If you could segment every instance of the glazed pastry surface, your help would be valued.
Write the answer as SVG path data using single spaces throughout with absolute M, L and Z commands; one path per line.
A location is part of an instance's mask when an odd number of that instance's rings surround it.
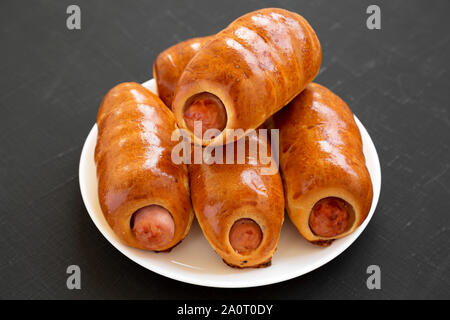
M 172 102 L 175 89 L 179 79 L 187 64 L 206 42 L 210 40 L 213 36 L 209 36 L 205 37 L 201 37 L 189 39 L 172 46 L 159 54 L 153 65 L 153 76 L 156 81 L 158 90 L 158 94 L 162 101 L 170 108 L 172 107 Z
M 273 8 L 254 11 L 239 18 L 205 44 L 190 61 L 181 76 L 176 89 L 173 104 L 174 113 L 180 128 L 188 129 L 184 120 L 184 114 L 187 102 L 195 95 L 204 92 L 212 93 L 219 98 L 225 107 L 227 120 L 225 128 L 220 134 L 210 139 L 202 139 L 192 134 L 192 140 L 204 145 L 219 145 L 225 143 L 226 137 L 236 140 L 258 127 L 300 93 L 307 84 L 311 82 L 318 73 L 321 61 L 321 47 L 315 32 L 304 18 L 297 14 L 286 10 Z M 243 129 L 243 134 L 233 137 L 232 129 Z
M 241 139 L 240 143 L 247 138 L 245 161 L 241 164 L 193 164 L 189 166 L 192 201 L 195 213 L 204 234 L 210 244 L 226 263 L 232 266 L 241 268 L 250 267 L 260 267 L 270 265 L 271 259 L 277 245 L 284 217 L 284 199 L 281 178 L 277 169 L 271 172 L 265 172 L 270 166 L 271 159 L 270 152 L 270 147 L 267 142 L 255 133 L 246 138 Z M 259 247 L 250 253 L 242 254 L 235 251 L 230 242 L 230 232 L 235 222 L 241 219 L 252 220 L 258 224 L 262 232 L 262 239 Z M 265 157 L 260 158 L 249 152 L 250 143 L 255 143 L 267 148 L 268 152 Z M 237 141 L 234 145 L 235 159 L 237 150 Z
M 145 249 L 137 240 L 130 226 L 133 213 L 142 208 L 152 205 L 161 206 L 169 211 L 174 221 L 175 230 L 172 242 L 156 251 L 164 251 L 171 248 L 182 240 L 187 234 L 192 223 L 193 215 L 190 200 L 187 166 L 183 165 L 177 165 L 172 162 L 171 155 L 172 148 L 177 142 L 171 140 L 171 135 L 174 130 L 178 130 L 172 113 L 159 98 L 138 83 L 121 83 L 110 90 L 103 100 L 97 116 L 98 134 L 97 143 L 95 151 L 95 161 L 97 166 L 98 192 L 101 208 L 107 221 L 116 234 L 127 244 L 134 247 Z
M 291 219 L 299 231 L 308 241 L 327 246 L 334 239 L 343 237 L 353 232 L 366 219 L 371 206 L 373 194 L 371 178 L 366 166 L 362 146 L 361 136 L 351 111 L 345 102 L 336 95 L 326 88 L 313 82 L 285 108 L 274 116 L 275 127 L 280 129 L 280 167 L 283 178 L 287 210 Z M 310 221 L 310 214 L 315 204 L 320 200 L 331 197 L 341 199 L 350 205 L 348 227 L 338 235 L 330 237 L 319 236 L 312 231 L 310 223 L 315 221 L 314 217 Z

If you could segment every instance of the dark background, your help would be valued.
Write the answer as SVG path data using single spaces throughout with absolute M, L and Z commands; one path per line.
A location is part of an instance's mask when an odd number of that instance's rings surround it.
M 326 1 L 320 0 L 228 1 L 143 1 L 2 1 L 0 9 L 0 298 L 72 298 L 76 299 L 95 298 L 224 298 L 347 299 L 450 298 L 450 151 L 449 63 L 450 51 L 450 1 Z M 380 201 L 372 221 L 357 241 L 335 260 L 307 275 L 268 287 L 230 290 L 195 286 L 168 279 L 145 269 L 130 261 L 104 239 L 87 214 L 79 191 L 78 166 L 83 143 L 94 122 L 100 101 L 109 88 L 123 81 L 142 82 L 152 77 L 152 63 L 157 54 L 169 46 L 187 38 L 215 33 L 239 16 L 254 9 L 272 6 L 282 7 L 302 14 L 316 30 L 323 48 L 323 62 L 317 81 L 329 87 L 346 101 L 369 131 L 379 152 L 382 168 L 382 188 Z M 80 265 L 82 272 L 82 290 L 69 291 L 66 287 L 66 267 L 72 264 Z M 66 8 L 70 3 L 81 6 L 82 30 L 70 31 L 66 28 Z M 382 273 L 382 289 L 371 291 L 366 288 L 366 267 L 372 264 L 380 265 Z M 370 3 L 381 6 L 382 30 L 366 29 L 366 8 Z

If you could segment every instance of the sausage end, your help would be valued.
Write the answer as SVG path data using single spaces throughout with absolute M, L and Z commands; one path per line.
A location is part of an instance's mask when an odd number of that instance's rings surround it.
M 229 240 L 231 245 L 236 252 L 240 254 L 245 255 L 250 253 L 259 247 L 262 240 L 263 235 L 260 227 L 253 219 L 244 218 L 236 221 L 233 225 L 230 231 L 229 236 Z
M 349 222 L 351 218 L 351 206 L 345 201 L 339 198 L 333 197 L 330 197 L 319 200 L 314 206 L 310 213 L 309 224 L 312 232 L 318 236 L 325 237 L 334 237 L 340 235 L 348 229 Z
M 137 240 L 144 249 L 157 251 L 165 248 L 173 239 L 175 231 L 175 223 L 169 211 L 162 207 L 157 205 L 151 205 L 140 209 L 135 212 L 132 217 L 130 226 Z
M 187 128 L 196 135 L 195 124 L 197 122 L 201 122 L 201 134 L 204 135 L 207 130 L 214 129 L 221 131 L 226 127 L 227 119 L 227 114 L 224 105 L 220 99 L 213 94 L 207 92 L 203 92 L 193 96 L 186 101 L 184 112 L 184 120 Z

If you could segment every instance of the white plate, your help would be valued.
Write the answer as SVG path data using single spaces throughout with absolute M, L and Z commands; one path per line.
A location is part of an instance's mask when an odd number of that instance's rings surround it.
M 363 224 L 352 234 L 336 241 L 329 247 L 324 248 L 313 245 L 309 243 L 301 237 L 287 216 L 283 226 L 278 246 L 272 260 L 272 266 L 267 268 L 251 269 L 241 269 L 231 268 L 223 263 L 222 259 L 215 253 L 203 235 L 199 226 L 195 219 L 189 234 L 184 241 L 168 253 L 157 253 L 141 250 L 127 246 L 121 243 L 107 223 L 100 208 L 97 190 L 96 168 L 94 160 L 94 152 L 97 136 L 97 125 L 93 126 L 85 142 L 81 155 L 79 170 L 79 177 L 81 192 L 87 210 L 96 226 L 111 244 L 133 261 L 154 272 L 170 278 L 192 284 L 215 287 L 227 287 L 231 288 L 250 287 L 272 284 L 297 277 L 316 269 L 332 260 L 346 249 L 356 240 L 372 218 L 380 195 L 381 179 L 380 163 L 375 147 L 368 133 L 359 120 L 355 117 L 356 122 L 362 134 L 364 153 L 373 184 L 374 192 L 373 202 L 369 215 Z M 155 82 L 153 79 L 143 84 L 149 90 L 156 92 Z

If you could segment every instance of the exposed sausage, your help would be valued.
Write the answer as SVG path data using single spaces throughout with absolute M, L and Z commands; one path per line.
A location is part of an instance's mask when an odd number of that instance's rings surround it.
M 192 202 L 197 219 L 205 236 L 209 243 L 228 265 L 241 268 L 267 266 L 270 262 L 278 242 L 284 217 L 284 198 L 281 178 L 278 170 L 266 170 L 272 167 L 270 163 L 271 157 L 271 146 L 255 131 L 233 144 L 234 159 L 237 159 L 239 142 L 245 143 L 245 158 L 242 164 L 211 163 L 191 164 L 189 170 Z M 251 144 L 261 150 L 268 150 L 267 154 L 249 152 Z M 224 147 L 223 158 L 227 157 L 228 146 L 210 147 L 214 151 Z
M 184 114 L 184 118 L 187 127 L 190 131 L 195 132 L 194 127 L 195 122 L 201 123 L 201 131 L 202 137 L 207 129 L 216 129 L 221 131 L 225 128 L 227 117 L 225 108 L 222 102 L 219 98 L 212 94 L 205 92 L 194 96 L 187 104 Z
M 314 205 L 310 215 L 309 223 L 312 230 L 315 234 L 324 237 L 334 237 L 342 233 L 346 230 L 350 218 L 350 214 L 347 208 L 348 204 L 344 200 L 333 197 L 327 197 L 329 198 L 322 199 Z
M 172 108 L 180 128 L 190 130 L 184 118 L 186 102 L 198 93 L 208 92 L 220 98 L 227 112 L 226 128 L 220 134 L 210 139 L 200 139 L 191 133 L 191 138 L 198 144 L 215 146 L 238 140 L 246 133 L 257 128 L 283 107 L 304 89 L 306 85 L 312 81 L 319 71 L 321 60 L 321 47 L 315 32 L 306 20 L 298 14 L 283 9 L 271 8 L 254 11 L 238 18 L 226 28 L 211 38 L 189 62 L 180 77 L 174 95 Z M 237 131 L 228 129 L 243 129 Z
M 166 247 L 173 239 L 175 229 L 175 225 L 171 214 L 163 207 L 156 205 L 151 205 L 140 209 L 133 214 L 131 225 L 132 229 L 138 241 L 145 249 L 152 250 L 159 250 Z
M 137 83 L 122 83 L 111 89 L 103 100 L 97 116 L 98 133 L 95 154 L 98 182 L 98 193 L 101 209 L 108 223 L 119 238 L 127 245 L 145 250 L 165 251 L 170 249 L 186 237 L 194 216 L 191 204 L 187 168 L 186 164 L 175 164 L 172 160 L 171 154 L 178 141 L 171 140 L 173 131 L 178 130 L 173 114 L 156 95 Z
M 283 178 L 287 212 L 299 232 L 306 240 L 319 245 L 329 245 L 334 240 L 345 236 L 355 231 L 367 217 L 372 203 L 373 191 L 371 178 L 365 163 L 361 136 L 352 112 L 344 101 L 328 89 L 316 83 L 310 83 L 300 95 L 273 117 L 275 127 L 279 129 L 280 153 L 280 168 Z
M 233 225 L 230 231 L 229 237 L 231 245 L 235 251 L 239 253 L 244 255 L 249 253 L 258 248 L 261 242 L 262 238 L 262 233 L 261 229 L 257 223 L 251 219 L 243 218 L 236 221 Z

